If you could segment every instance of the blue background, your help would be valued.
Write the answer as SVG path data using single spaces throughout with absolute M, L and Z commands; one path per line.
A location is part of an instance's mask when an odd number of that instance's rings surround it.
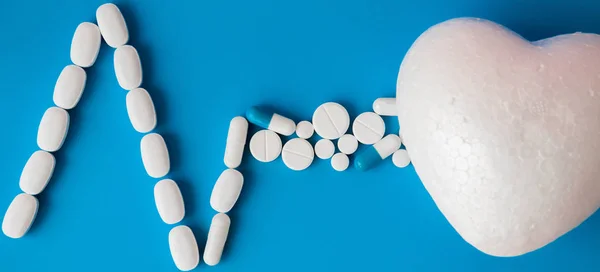
M 183 222 L 193 228 L 202 250 L 213 212 L 208 203 L 212 187 L 224 167 L 222 159 L 229 120 L 253 105 L 265 105 L 297 121 L 310 119 L 315 108 L 325 101 L 337 101 L 346 106 L 352 117 L 370 109 L 374 98 L 394 95 L 396 73 L 405 53 L 416 37 L 430 26 L 452 17 L 475 16 L 497 21 L 531 40 L 576 31 L 600 33 L 600 1 L 456 0 L 452 1 L 332 0 L 276 1 L 272 0 L 190 1 L 117 1 L 130 28 L 130 43 L 138 48 L 144 69 L 144 87 L 152 94 L 160 121 L 156 131 L 163 134 L 170 149 L 173 170 L 169 176 L 178 182 L 184 194 L 188 214 Z M 221 264 L 211 268 L 201 263 L 197 271 L 346 271 L 598 271 L 600 264 L 600 214 L 594 215 L 581 226 L 545 248 L 518 258 L 495 258 L 483 254 L 464 242 L 445 220 L 417 178 L 413 168 L 396 169 L 389 160 L 372 171 L 361 173 L 353 169 L 340 173 L 333 171 L 328 161 L 316 160 L 308 170 L 296 173 L 285 167 L 280 159 L 265 165 L 246 155 L 241 169 L 246 179 L 240 201 L 231 213 L 232 223 L 231 233 Z M 78 107 L 70 112 L 72 122 L 65 146 L 56 154 L 57 170 L 47 189 L 39 196 L 40 208 L 36 223 L 25 237 L 16 241 L 0 235 L 0 271 L 177 271 L 169 254 L 167 237 L 171 227 L 161 222 L 154 205 L 153 188 L 156 181 L 145 174 L 138 150 L 141 137 L 130 125 L 125 108 L 125 93 L 118 85 L 113 71 L 112 48 L 103 45 L 96 65 L 88 70 L 87 88 Z M 45 109 L 52 105 L 52 91 L 59 72 L 70 62 L 69 51 L 72 34 L 80 21 L 95 21 L 95 9 L 103 2 L 94 0 L 30 1 L 5 1 L 0 4 L 0 173 L 0 210 L 4 210 L 19 191 L 18 180 L 24 163 L 36 148 L 37 125 Z M 388 133 L 397 132 L 397 120 L 387 118 Z

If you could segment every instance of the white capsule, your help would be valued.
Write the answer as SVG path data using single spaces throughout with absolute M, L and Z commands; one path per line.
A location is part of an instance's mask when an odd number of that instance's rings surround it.
M 344 171 L 348 168 L 349 164 L 349 159 L 347 155 L 343 153 L 336 153 L 331 159 L 331 164 L 333 169 L 337 171 Z
M 177 268 L 182 271 L 190 271 L 197 267 L 199 263 L 199 252 L 197 242 L 191 229 L 188 226 L 180 225 L 173 228 L 169 233 L 169 245 L 172 258 Z
M 146 133 L 151 131 L 156 127 L 157 119 L 155 109 L 152 99 L 148 92 L 142 88 L 137 88 L 132 90 L 127 94 L 126 99 L 126 105 L 129 118 L 131 123 L 135 130 L 141 133 Z
M 315 145 L 314 150 L 317 157 L 321 159 L 328 159 L 332 157 L 335 152 L 335 146 L 331 140 L 327 139 L 320 139 Z
M 382 118 L 378 115 L 372 112 L 366 112 L 361 114 L 354 120 L 353 127 L 353 133 L 356 138 L 360 143 L 367 144 L 373 144 L 380 140 L 383 136 L 385 132 L 385 124 Z
M 222 213 L 226 213 L 230 211 L 233 207 L 237 201 L 241 192 L 243 184 L 244 179 L 242 174 L 238 171 L 233 169 L 225 169 L 221 174 L 215 184 L 211 194 L 210 203 L 211 207 L 216 211 Z
M 38 128 L 37 143 L 40 149 L 50 152 L 54 152 L 60 149 L 66 137 L 69 126 L 69 115 L 67 111 L 58 107 L 51 107 L 45 111 Z
M 117 48 L 114 53 L 114 67 L 117 80 L 119 84 L 123 89 L 127 90 L 131 90 L 137 88 L 141 85 L 143 77 L 143 73 L 139 56 L 137 50 L 133 46 L 129 45 L 125 45 Z
M 256 107 L 252 107 L 246 111 L 246 117 L 249 122 L 263 128 L 271 130 L 285 136 L 289 136 L 293 134 L 296 129 L 296 125 L 293 120 L 275 113 Z
M 242 160 L 247 137 L 248 129 L 248 122 L 244 117 L 238 116 L 233 118 L 230 122 L 226 144 L 224 159 L 225 165 L 229 168 L 236 168 L 240 165 Z
M 396 99 L 394 98 L 379 98 L 374 101 L 373 106 L 373 111 L 379 115 L 384 116 L 397 116 L 397 110 Z
M 348 112 L 342 105 L 334 102 L 328 102 L 319 106 L 315 111 L 313 115 L 312 122 L 315 132 L 323 138 L 332 140 L 340 137 L 346 133 L 349 127 L 350 119 Z
M 92 23 L 84 22 L 79 24 L 73 36 L 71 44 L 70 57 L 72 62 L 77 65 L 84 68 L 92 66 L 96 61 L 99 51 L 101 43 L 101 35 L 98 26 Z
M 357 169 L 365 171 L 375 166 L 383 160 L 388 157 L 401 147 L 401 139 L 395 134 L 389 134 L 375 144 L 364 149 L 358 154 L 356 156 L 354 160 L 354 164 Z
M 164 179 L 156 183 L 154 190 L 155 203 L 159 214 L 162 220 L 167 224 L 175 224 L 179 222 L 184 218 L 185 214 L 185 210 L 183 198 L 179 188 L 177 184 L 173 180 L 169 179 Z
M 281 138 L 274 132 L 270 130 L 261 130 L 253 135 L 250 141 L 250 151 L 254 158 L 261 162 L 270 162 L 276 159 L 280 154 L 282 149 L 282 145 Z
M 169 153 L 165 142 L 162 136 L 156 133 L 152 133 L 144 136 L 141 141 L 141 155 L 144 167 L 150 177 L 159 178 L 163 177 L 169 173 L 170 167 L 170 162 Z
M 311 164 L 314 158 L 314 151 L 312 146 L 307 140 L 300 138 L 295 138 L 290 140 L 283 146 L 282 155 L 282 159 L 285 165 L 289 168 L 296 171 L 300 171 L 308 168 Z
M 400 149 L 396 151 L 395 151 L 392 156 L 392 160 L 394 165 L 399 168 L 403 168 L 409 165 L 411 160 L 406 149 Z
M 55 159 L 53 155 L 45 151 L 40 150 L 33 153 L 24 166 L 20 179 L 19 185 L 22 191 L 31 195 L 36 195 L 42 192 L 48 183 L 53 173 L 55 166 Z
M 225 244 L 227 240 L 229 230 L 231 222 L 229 217 L 223 213 L 219 213 L 213 217 L 209 231 L 203 257 L 204 261 L 207 265 L 212 266 L 217 265 L 220 261 Z
M 337 146 L 338 144 L 338 149 L 343 153 L 347 155 L 353 154 L 357 149 L 358 147 L 358 142 L 356 138 L 352 135 L 350 134 L 346 134 L 344 135 L 338 139 Z
M 312 124 L 308 121 L 302 121 L 298 123 L 296 127 L 296 133 L 299 138 L 308 139 L 314 134 L 314 128 Z
M 84 69 L 76 65 L 68 65 L 61 71 L 54 88 L 53 100 L 56 105 L 64 109 L 71 109 L 75 107 L 81 98 L 86 82 L 87 77 Z
M 97 9 L 96 14 L 97 21 L 99 29 L 106 43 L 111 47 L 116 48 L 125 44 L 128 42 L 129 37 L 127 25 L 121 12 L 116 5 L 111 3 L 107 3 L 102 5 Z
M 14 238 L 21 238 L 26 234 L 33 222 L 37 214 L 38 206 L 38 200 L 34 196 L 22 193 L 15 197 L 6 211 L 2 224 L 2 231 L 7 237 Z

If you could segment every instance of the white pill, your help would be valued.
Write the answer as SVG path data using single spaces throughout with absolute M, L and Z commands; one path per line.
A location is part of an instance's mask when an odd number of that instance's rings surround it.
M 348 112 L 342 105 L 334 102 L 328 102 L 319 106 L 313 114 L 312 122 L 316 133 L 323 138 L 332 140 L 340 137 L 346 133 L 349 127 L 350 119 Z
M 137 50 L 133 46 L 129 45 L 125 45 L 117 48 L 114 53 L 114 67 L 117 80 L 119 84 L 123 89 L 127 90 L 131 90 L 137 88 L 141 85 L 143 77 L 143 73 L 139 56 Z
M 397 116 L 397 110 L 396 99 L 394 98 L 379 98 L 374 101 L 373 106 L 373 111 L 376 113 L 381 116 Z
M 282 148 L 282 142 L 279 136 L 275 132 L 268 130 L 261 130 L 253 135 L 250 141 L 250 150 L 253 157 L 259 161 L 264 162 L 270 162 L 276 159 L 280 155 Z
M 346 134 L 344 135 L 338 139 L 337 146 L 338 144 L 338 149 L 343 153 L 348 155 L 352 154 L 357 150 L 358 146 L 358 142 L 356 138 L 352 135 L 350 134 Z
M 40 150 L 33 153 L 26 163 L 21 174 L 19 185 L 22 191 L 28 194 L 36 195 L 43 191 L 52 176 L 55 166 L 55 159 L 53 155 L 45 151 Z
M 353 133 L 356 138 L 360 143 L 367 144 L 373 144 L 381 140 L 385 132 L 385 124 L 383 120 L 380 116 L 373 112 L 366 112 L 361 114 L 354 120 L 353 127 Z
M 21 193 L 14 198 L 7 210 L 4 217 L 2 225 L 2 231 L 7 237 L 14 238 L 21 238 L 26 234 L 33 222 L 37 214 L 38 206 L 38 200 L 33 196 L 25 193 Z
M 191 229 L 187 226 L 183 225 L 179 225 L 171 229 L 169 233 L 169 245 L 172 258 L 177 268 L 182 271 L 190 271 L 197 267 L 200 259 L 198 247 L 196 239 Z
M 185 208 L 183 198 L 179 188 L 177 184 L 173 180 L 169 179 L 164 179 L 156 183 L 154 190 L 155 203 L 160 217 L 167 224 L 175 224 L 179 222 L 184 218 L 185 214 Z
M 219 213 L 213 217 L 209 231 L 203 257 L 204 261 L 207 265 L 212 266 L 217 265 L 220 261 L 225 244 L 227 240 L 229 230 L 231 222 L 229 217 L 223 213 Z
M 149 176 L 155 178 L 159 178 L 163 177 L 169 173 L 170 167 L 170 162 L 169 153 L 165 142 L 162 136 L 156 133 L 152 133 L 144 136 L 141 141 L 141 155 L 144 166 Z
M 225 165 L 229 168 L 236 168 L 240 165 L 242 160 L 247 137 L 248 129 L 248 122 L 244 117 L 238 116 L 232 119 L 230 123 L 227 138 L 225 151 L 224 160 Z
M 127 94 L 126 99 L 126 105 L 129 118 L 131 123 L 135 130 L 141 133 L 146 133 L 152 131 L 156 127 L 157 119 L 154 105 L 151 97 L 145 89 L 141 88 L 137 88 L 132 90 Z
M 337 171 L 344 171 L 348 168 L 349 164 L 349 159 L 347 155 L 343 153 L 336 153 L 331 159 L 331 164 L 333 169 Z
M 99 51 L 101 43 L 101 35 L 98 26 L 92 23 L 84 22 L 79 24 L 73 36 L 71 44 L 70 57 L 72 62 L 77 65 L 84 68 L 92 66 L 96 61 Z
M 403 168 L 409 165 L 410 163 L 410 158 L 408 154 L 407 150 L 403 149 L 399 149 L 393 153 L 392 158 L 393 163 L 396 167 Z
M 97 21 L 99 29 L 106 43 L 111 47 L 116 48 L 123 45 L 127 43 L 129 38 L 128 29 L 123 16 L 121 12 L 116 5 L 111 3 L 107 3 L 102 5 L 97 9 L 96 14 Z
M 301 138 L 306 139 L 311 138 L 314 133 L 314 129 L 312 125 L 309 121 L 302 121 L 298 123 L 296 127 L 296 132 L 297 136 Z
M 66 137 L 69 126 L 69 115 L 67 111 L 58 107 L 51 107 L 45 111 L 38 128 L 37 143 L 40 149 L 50 152 L 54 152 L 60 149 Z
M 61 71 L 54 88 L 53 100 L 56 105 L 64 109 L 71 109 L 75 107 L 79 101 L 85 87 L 87 77 L 84 69 L 76 65 L 68 65 Z
M 316 144 L 314 150 L 315 148 L 315 153 L 318 158 L 323 159 L 328 159 L 332 157 L 335 152 L 335 146 L 331 140 L 327 139 L 320 139 Z
M 215 184 L 213 188 L 210 200 L 210 204 L 213 209 L 218 212 L 222 213 L 226 213 L 230 211 L 234 206 L 238 199 L 242 189 L 244 179 L 242 174 L 238 171 L 233 169 L 225 169 L 221 174 Z
M 307 140 L 300 138 L 295 138 L 290 140 L 283 146 L 282 155 L 282 159 L 285 165 L 290 169 L 298 171 L 303 170 L 310 166 L 314 158 L 314 151 L 312 146 Z

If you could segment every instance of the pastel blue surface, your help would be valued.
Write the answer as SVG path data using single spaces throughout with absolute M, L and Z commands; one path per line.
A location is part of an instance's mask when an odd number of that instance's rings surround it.
M 352 118 L 369 109 L 377 97 L 394 96 L 396 74 L 402 58 L 413 41 L 430 26 L 450 18 L 465 16 L 481 17 L 501 23 L 530 40 L 577 31 L 600 33 L 600 1 L 474 0 L 415 0 L 195 1 L 124 0 L 118 2 L 130 28 L 131 42 L 139 51 L 144 69 L 144 85 L 156 103 L 159 133 L 163 134 L 171 153 L 172 171 L 169 176 L 179 183 L 185 198 L 187 215 L 183 222 L 193 228 L 202 250 L 213 211 L 209 205 L 210 190 L 222 170 L 225 139 L 230 119 L 254 105 L 264 105 L 297 121 L 310 119 L 318 104 L 333 100 L 347 106 Z M 246 178 L 240 201 L 231 213 L 232 227 L 222 263 L 215 267 L 199 266 L 196 271 L 564 271 L 598 271 L 600 267 L 600 214 L 594 215 L 580 227 L 541 250 L 516 258 L 495 258 L 483 254 L 464 242 L 445 220 L 417 178 L 413 168 L 396 169 L 389 160 L 367 173 L 353 169 L 340 173 L 333 170 L 328 161 L 316 160 L 308 170 L 297 173 L 286 168 L 280 159 L 265 165 L 246 155 L 241 170 Z M 113 71 L 112 48 L 103 45 L 96 65 L 88 70 L 88 84 L 79 106 L 71 112 L 71 126 L 64 148 L 56 153 L 57 169 L 50 184 L 40 197 L 40 212 L 33 228 L 24 238 L 15 241 L 0 234 L 0 271 L 177 271 L 170 257 L 167 238 L 171 227 L 161 222 L 152 199 L 155 180 L 146 175 L 139 154 L 140 135 L 130 126 L 125 106 L 125 91 L 119 88 Z M 64 0 L 60 1 L 3 1 L 0 8 L 0 114 L 2 151 L 0 155 L 0 214 L 19 191 L 18 182 L 22 167 L 36 147 L 37 125 L 45 109 L 52 105 L 52 92 L 57 76 L 69 61 L 69 46 L 77 23 L 95 20 L 95 10 L 103 1 Z M 398 130 L 397 120 L 386 118 L 389 134 Z

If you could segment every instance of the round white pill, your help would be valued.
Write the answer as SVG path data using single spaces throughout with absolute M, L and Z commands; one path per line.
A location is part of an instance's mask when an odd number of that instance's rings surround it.
M 315 148 L 315 153 L 319 159 L 328 159 L 332 157 L 335 152 L 335 147 L 332 141 L 328 139 L 321 139 L 316 143 Z
M 298 171 L 306 169 L 312 162 L 314 158 L 314 151 L 312 146 L 307 140 L 299 138 L 294 138 L 287 142 L 283 147 L 282 155 L 282 159 L 285 165 L 290 169 Z
M 282 147 L 282 143 L 280 138 L 275 132 L 268 130 L 261 130 L 253 135 L 250 141 L 250 151 L 254 158 L 262 162 L 270 162 L 276 159 L 280 155 Z
M 334 170 L 339 171 L 344 171 L 348 168 L 349 164 L 349 159 L 347 155 L 343 153 L 336 153 L 331 159 L 331 164 Z
M 358 142 L 356 138 L 352 135 L 350 134 L 346 134 L 344 135 L 338 139 L 337 146 L 338 144 L 338 149 L 343 153 L 348 155 L 352 154 L 357 150 L 358 146 Z
M 396 167 L 403 168 L 409 165 L 410 163 L 410 158 L 408 154 L 407 150 L 403 149 L 399 149 L 393 153 L 392 158 L 393 163 Z
M 312 122 L 316 133 L 323 138 L 332 140 L 340 137 L 346 133 L 349 127 L 350 119 L 348 112 L 342 105 L 334 102 L 328 102 L 319 106 L 314 113 L 313 116 Z
M 365 144 L 373 144 L 381 140 L 385 132 L 385 124 L 383 120 L 380 116 L 373 112 L 366 112 L 361 114 L 354 120 L 353 125 L 353 133 L 359 142 Z
M 312 124 L 308 121 L 302 121 L 298 123 L 296 127 L 296 132 L 297 136 L 301 138 L 306 139 L 311 138 L 314 133 L 314 129 Z

